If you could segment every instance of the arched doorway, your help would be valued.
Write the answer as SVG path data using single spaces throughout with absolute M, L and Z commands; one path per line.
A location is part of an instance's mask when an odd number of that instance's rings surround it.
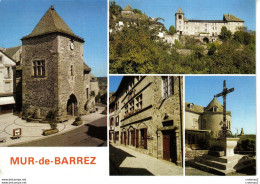
M 75 95 L 73 93 L 68 100 L 67 105 L 67 115 L 77 116 L 78 115 L 77 100 Z
M 209 43 L 209 39 L 206 37 L 204 37 L 203 40 L 204 42 Z

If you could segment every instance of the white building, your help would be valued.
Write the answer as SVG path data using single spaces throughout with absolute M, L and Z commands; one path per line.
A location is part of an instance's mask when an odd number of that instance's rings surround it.
M 221 32 L 221 28 L 224 26 L 233 33 L 237 31 L 241 28 L 244 27 L 244 21 L 230 14 L 224 14 L 223 16 L 223 20 L 194 20 L 190 19 L 190 20 L 186 19 L 183 12 L 180 7 L 177 12 L 176 14 L 175 12 L 175 23 L 177 34 L 182 35 L 194 36 L 209 37 L 217 37 Z
M 15 103 L 14 97 L 15 87 L 15 69 L 16 65 L 15 61 L 8 56 L 2 51 L 0 49 L 0 114 L 8 113 L 13 112 L 13 107 Z

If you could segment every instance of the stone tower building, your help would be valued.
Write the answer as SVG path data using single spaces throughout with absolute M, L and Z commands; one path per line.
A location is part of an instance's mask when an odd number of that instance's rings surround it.
M 209 138 L 209 134 L 213 138 L 217 138 L 218 136 L 219 131 L 222 130 L 223 122 L 223 107 L 218 100 L 214 97 L 209 104 L 205 107 L 186 102 L 185 107 L 185 139 L 186 145 L 198 144 L 201 142 L 205 141 L 206 142 Z M 227 113 L 226 119 L 227 117 L 227 127 L 230 131 L 231 127 L 231 112 L 227 110 L 226 115 Z
M 53 6 L 51 6 L 30 34 L 22 38 L 22 66 L 23 70 L 22 79 L 22 100 L 23 108 L 27 108 L 31 112 L 40 111 L 40 116 L 44 117 L 51 111 L 56 113 L 58 117 L 64 117 L 68 115 L 77 116 L 85 113 L 88 107 L 87 106 L 90 100 L 89 77 L 91 69 L 83 62 L 83 49 L 84 39 L 74 34 L 68 26 L 56 12 Z

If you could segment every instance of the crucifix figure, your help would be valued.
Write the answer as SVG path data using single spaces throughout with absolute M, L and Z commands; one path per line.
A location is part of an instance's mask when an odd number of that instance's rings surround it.
M 234 90 L 234 88 L 228 89 L 226 87 L 226 80 L 224 80 L 223 83 L 223 91 L 220 93 L 216 95 L 214 95 L 214 97 L 218 97 L 223 96 L 223 126 L 221 127 L 222 129 L 219 133 L 219 137 L 228 137 L 232 136 L 232 134 L 230 130 L 229 131 L 226 123 L 226 98 L 227 94 L 233 92 Z

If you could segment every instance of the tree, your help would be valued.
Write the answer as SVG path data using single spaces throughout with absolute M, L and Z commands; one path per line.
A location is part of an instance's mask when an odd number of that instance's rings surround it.
M 169 28 L 169 34 L 172 35 L 177 32 L 176 31 L 176 30 L 174 26 L 172 24 Z
M 212 43 L 208 51 L 208 55 L 213 55 L 217 49 L 214 43 Z
M 231 38 L 232 34 L 230 30 L 228 30 L 224 25 L 221 29 L 220 38 L 225 41 Z

